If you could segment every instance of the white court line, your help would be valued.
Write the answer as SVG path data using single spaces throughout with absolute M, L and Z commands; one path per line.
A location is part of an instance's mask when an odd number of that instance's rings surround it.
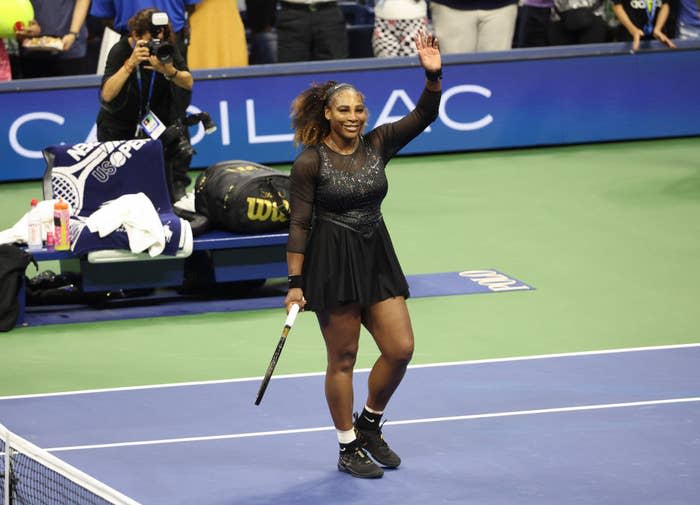
M 436 363 L 408 365 L 408 369 L 473 365 L 490 363 L 511 362 L 534 360 L 610 354 L 678 349 L 700 347 L 700 343 L 691 343 L 689 344 L 681 344 L 600 350 L 511 357 Z M 0 401 L 7 400 L 87 394 L 168 388 L 223 384 L 240 382 L 257 381 L 261 380 L 262 376 L 241 378 L 173 383 L 94 389 L 6 396 L 0 396 Z M 283 374 L 273 376 L 272 380 L 279 379 L 300 378 L 326 375 L 324 371 L 307 373 Z M 370 368 L 358 368 L 353 371 L 357 373 L 369 372 Z
M 700 401 L 700 397 L 688 397 L 684 398 L 678 398 L 621 403 L 601 404 L 528 410 L 489 413 L 417 419 L 397 421 L 387 421 L 385 425 L 404 425 L 480 419 L 517 416 L 586 411 L 621 408 L 688 403 Z M 262 437 L 315 432 L 335 430 L 333 426 L 241 433 L 206 436 L 112 443 L 46 448 L 50 452 L 62 452 L 82 450 L 155 445 L 222 440 L 256 437 Z

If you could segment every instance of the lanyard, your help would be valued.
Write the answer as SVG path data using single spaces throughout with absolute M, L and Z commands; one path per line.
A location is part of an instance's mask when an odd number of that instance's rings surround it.
M 155 69 L 152 72 L 147 99 L 145 106 L 145 110 L 142 106 L 142 78 L 140 70 L 140 66 L 137 66 L 137 74 L 138 96 L 138 109 L 137 126 L 134 134 L 134 138 L 138 138 L 141 130 L 141 121 L 145 115 L 150 109 L 150 103 L 154 87 L 155 77 Z
M 156 71 L 154 69 L 152 72 L 147 99 L 145 106 L 145 110 L 142 106 L 142 78 L 140 70 L 140 66 L 137 66 L 137 82 L 138 86 L 139 106 L 138 108 L 139 120 L 150 110 L 150 102 L 152 97 L 156 75 Z
M 656 15 L 657 5 L 656 0 L 646 0 L 646 6 L 647 22 L 645 25 L 643 30 L 646 36 L 650 36 L 653 34 L 654 26 L 654 19 Z

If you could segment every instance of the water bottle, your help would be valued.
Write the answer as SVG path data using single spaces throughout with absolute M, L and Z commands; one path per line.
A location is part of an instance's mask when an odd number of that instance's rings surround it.
M 31 199 L 31 207 L 28 216 L 28 235 L 27 244 L 29 250 L 39 250 L 43 247 L 41 223 L 41 218 L 37 207 L 38 201 L 35 199 Z
M 54 204 L 54 222 L 55 230 L 54 234 L 55 250 L 70 250 L 70 214 L 68 204 L 61 199 Z

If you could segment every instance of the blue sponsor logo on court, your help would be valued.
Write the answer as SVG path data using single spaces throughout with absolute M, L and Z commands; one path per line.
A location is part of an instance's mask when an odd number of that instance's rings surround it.
M 467 270 L 459 272 L 448 272 L 432 274 L 412 275 L 407 276 L 412 297 L 441 296 L 467 294 L 521 291 L 535 290 L 533 287 L 511 276 L 493 269 L 483 269 L 479 270 Z

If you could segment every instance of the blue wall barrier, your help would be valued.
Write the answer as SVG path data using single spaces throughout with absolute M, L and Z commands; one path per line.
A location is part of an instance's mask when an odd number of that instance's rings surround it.
M 669 50 L 655 43 L 632 55 L 627 44 L 612 44 L 512 50 L 507 52 L 444 56 L 443 101 L 438 120 L 406 148 L 402 154 L 446 152 L 635 139 L 700 135 L 700 42 L 679 42 L 679 49 Z M 413 107 L 423 88 L 424 78 L 416 58 L 369 59 L 287 64 L 193 72 L 196 80 L 190 112 L 208 111 L 218 126 L 216 133 L 205 136 L 201 124 L 190 129 L 196 153 L 191 167 L 204 167 L 226 159 L 243 159 L 264 163 L 291 162 L 298 151 L 293 145 L 288 111 L 293 98 L 310 84 L 331 79 L 353 83 L 365 93 L 371 116 L 368 128 L 400 117 Z M 45 170 L 41 150 L 48 145 L 94 141 L 100 78 L 96 76 L 24 80 L 0 83 L 0 181 L 39 179 Z

